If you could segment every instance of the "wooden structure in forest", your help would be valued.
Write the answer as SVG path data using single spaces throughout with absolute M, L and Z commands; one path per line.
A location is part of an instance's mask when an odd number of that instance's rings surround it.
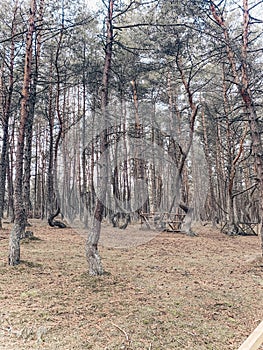
M 236 222 L 237 234 L 240 235 L 245 235 L 243 236 L 252 235 L 259 235 L 260 229 L 260 223 L 258 222 L 238 222 L 237 224 Z M 229 233 L 227 232 L 228 228 L 228 223 L 225 223 L 223 227 L 221 229 L 222 232 Z
M 259 228 L 260 223 L 258 222 L 239 222 L 239 226 L 244 233 L 248 235 L 259 235 L 259 234 L 260 226 Z
M 257 350 L 263 343 L 263 320 L 250 335 L 246 340 L 239 348 L 238 350 Z
M 175 212 L 170 213 L 168 212 L 155 212 L 145 213 L 141 212 L 140 214 L 141 222 L 141 228 L 144 224 L 148 229 L 153 230 L 158 230 L 174 232 L 180 232 L 182 227 L 183 222 L 186 214 Z

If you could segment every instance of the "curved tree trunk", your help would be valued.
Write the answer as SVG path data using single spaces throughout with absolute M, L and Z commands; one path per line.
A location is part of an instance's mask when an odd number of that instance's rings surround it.
M 105 198 L 106 200 L 106 189 L 108 168 L 106 163 L 102 169 L 100 189 L 101 193 L 100 199 L 97 197 L 93 221 L 86 245 L 86 255 L 89 266 L 89 271 L 90 275 L 100 275 L 104 273 L 98 249 L 98 245 L 101 229 L 101 222 L 103 217 Z M 113 12 L 114 0 L 109 0 L 108 6 L 107 27 L 107 35 L 105 51 L 105 61 L 102 82 L 101 105 L 104 127 L 104 129 L 100 147 L 101 154 L 104 154 L 107 162 L 107 139 L 108 137 L 107 132 L 108 110 L 108 92 L 109 78 L 112 56 L 113 34 L 113 24 L 112 26 Z
M 57 85 L 56 83 L 55 108 L 53 102 L 53 88 L 51 83 L 49 94 L 49 152 L 48 175 L 47 187 L 48 189 L 47 205 L 48 217 L 48 222 L 52 223 L 54 218 L 58 215 L 57 211 L 60 207 L 60 195 L 58 191 L 57 165 L 58 161 L 58 152 L 61 139 L 62 136 L 63 120 L 61 115 L 60 106 L 61 80 L 59 66 L 59 57 L 63 38 L 64 30 L 64 24 L 62 20 L 62 25 L 59 36 L 58 43 L 55 55 L 54 65 L 56 73 L 56 77 Z M 55 121 L 54 108 L 56 109 L 56 113 L 58 121 L 58 132 L 56 136 L 54 134 L 54 127 Z M 50 79 L 52 82 L 53 68 L 53 64 L 52 60 L 53 56 L 51 54 L 50 75 Z M 66 226 L 63 223 L 56 221 L 56 226 L 63 228 Z
M 181 154 L 180 159 L 177 165 L 178 171 L 176 175 L 175 184 L 176 191 L 179 192 L 183 182 L 182 178 L 185 167 L 186 161 L 192 147 L 195 128 L 195 122 L 197 117 L 199 105 L 195 103 L 193 97 L 193 93 L 191 89 L 191 79 L 187 78 L 185 75 L 179 53 L 178 53 L 176 61 L 177 67 L 179 71 L 181 80 L 184 86 L 185 91 L 187 95 L 188 104 L 190 109 L 191 113 L 189 121 L 189 136 L 184 150 L 179 146 Z M 186 204 L 179 204 L 178 192 L 173 198 L 172 203 L 168 212 L 172 212 L 173 208 L 178 205 L 185 211 L 186 215 L 184 229 L 187 235 L 193 236 L 195 235 L 191 228 L 193 219 L 193 214 L 192 216 L 193 209 L 188 207 Z

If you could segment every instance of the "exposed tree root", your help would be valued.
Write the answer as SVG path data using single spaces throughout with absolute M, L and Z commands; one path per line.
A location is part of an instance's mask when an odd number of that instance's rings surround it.
M 57 220 L 54 220 L 55 217 L 59 215 L 60 211 L 60 208 L 58 208 L 56 212 L 54 214 L 50 214 L 50 215 L 48 219 L 48 224 L 52 227 L 64 228 L 68 227 L 62 222 Z

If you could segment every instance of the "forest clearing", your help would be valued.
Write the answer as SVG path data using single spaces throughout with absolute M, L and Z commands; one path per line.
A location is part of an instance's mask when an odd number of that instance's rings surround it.
M 20 265 L 14 268 L 7 265 L 9 224 L 4 224 L 0 242 L 0 346 L 0 350 L 67 349 L 92 349 L 96 350 L 131 349 L 157 349 L 161 350 L 184 349 L 205 349 L 222 350 L 237 349 L 263 318 L 263 265 L 259 249 L 259 236 L 240 236 L 230 237 L 208 226 L 196 226 L 197 237 L 190 237 L 180 233 L 159 233 L 150 241 L 142 245 L 128 249 L 118 249 L 102 247 L 100 251 L 106 273 L 102 276 L 89 277 L 84 250 L 84 237 L 74 230 L 68 228 L 62 230 L 48 227 L 42 220 L 32 220 L 35 239 L 22 241 L 21 248 L 24 257 Z M 109 226 L 103 228 L 103 234 L 118 235 L 120 242 L 124 236 L 136 233 L 144 234 L 139 225 L 131 225 L 125 230 L 116 230 Z
M 263 103 L 262 96 L 263 0 L 230 1 L 226 0 L 102 0 L 92 4 L 87 0 L 2 0 L 0 11 L 0 350 L 86 350 L 140 350 L 205 349 L 222 350 L 237 349 L 263 320 Z

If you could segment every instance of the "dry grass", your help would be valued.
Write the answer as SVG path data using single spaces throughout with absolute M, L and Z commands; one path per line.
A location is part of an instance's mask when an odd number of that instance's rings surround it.
M 38 240 L 26 240 L 22 246 L 22 264 L 14 269 L 6 265 L 9 225 L 0 234 L 0 350 L 29 350 L 38 349 L 55 350 L 92 349 L 96 350 L 131 349 L 153 350 L 192 349 L 201 350 L 205 349 L 222 350 L 236 349 L 263 318 L 263 263 L 259 256 L 259 242 L 257 237 L 228 237 L 215 230 L 205 227 L 198 227 L 199 237 L 191 238 L 181 234 L 161 233 L 150 242 L 128 249 L 101 248 L 101 253 L 107 274 L 101 277 L 88 277 L 84 251 L 84 238 L 74 230 L 68 229 L 62 230 L 49 228 L 42 223 L 35 221 L 33 225 L 33 231 Z M 128 230 L 115 232 L 116 234 L 128 236 L 145 234 L 136 227 L 130 226 Z M 105 228 L 104 234 L 113 234 L 111 228 Z

